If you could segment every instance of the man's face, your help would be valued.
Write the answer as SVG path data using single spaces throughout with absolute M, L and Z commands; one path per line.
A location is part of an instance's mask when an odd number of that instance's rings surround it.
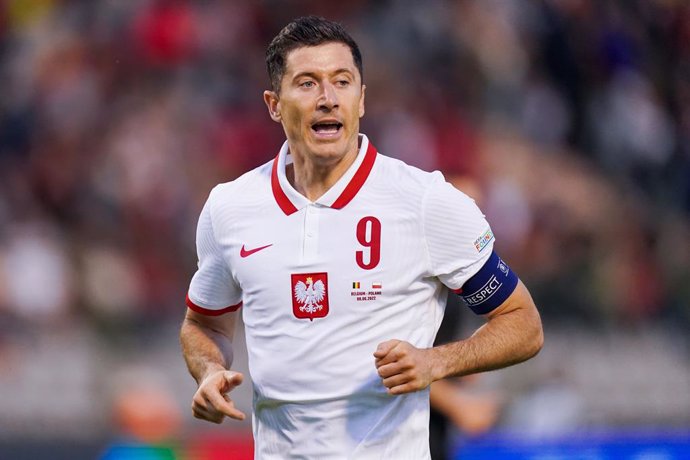
M 349 153 L 356 153 L 359 128 L 359 120 L 364 114 L 364 88 L 361 82 L 361 76 L 354 62 L 350 48 L 342 43 L 335 42 L 309 47 L 303 47 L 293 50 L 287 55 L 285 73 L 282 79 L 280 95 L 267 90 L 263 95 L 272 118 L 282 123 L 293 155 L 309 157 L 318 164 L 328 164 L 339 160 Z

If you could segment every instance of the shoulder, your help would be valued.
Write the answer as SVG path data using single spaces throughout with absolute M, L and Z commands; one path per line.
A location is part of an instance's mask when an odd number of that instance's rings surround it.
M 397 190 L 409 196 L 410 194 L 422 197 L 432 188 L 437 184 L 441 184 L 445 182 L 443 174 L 439 171 L 428 172 L 407 164 L 400 160 L 379 153 L 377 159 L 377 181 L 381 182 L 392 190 Z
M 241 204 L 245 200 L 256 197 L 261 195 L 261 191 L 270 190 L 271 170 L 274 161 L 272 160 L 260 166 L 243 174 L 235 179 L 227 182 L 218 184 L 211 190 L 208 201 L 212 210 L 220 207 L 224 207 Z

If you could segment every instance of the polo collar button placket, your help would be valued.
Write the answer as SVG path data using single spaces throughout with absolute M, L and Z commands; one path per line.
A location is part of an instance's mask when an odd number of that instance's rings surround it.
M 311 204 L 307 205 L 304 219 L 304 235 L 303 246 L 304 250 L 303 255 L 305 259 L 310 260 L 315 259 L 318 253 L 319 219 L 319 213 L 318 204 Z

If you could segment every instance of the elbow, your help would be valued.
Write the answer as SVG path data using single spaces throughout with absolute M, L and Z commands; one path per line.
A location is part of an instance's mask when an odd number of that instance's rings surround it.
M 537 314 L 536 318 L 532 325 L 526 349 L 527 353 L 526 359 L 529 359 L 535 356 L 540 352 L 543 347 L 544 343 L 544 336 L 542 324 L 541 320 L 538 314 Z
M 532 353 L 531 357 L 535 356 L 540 352 L 543 347 L 544 343 L 544 339 L 543 330 L 540 324 L 539 330 L 535 337 L 533 341 Z

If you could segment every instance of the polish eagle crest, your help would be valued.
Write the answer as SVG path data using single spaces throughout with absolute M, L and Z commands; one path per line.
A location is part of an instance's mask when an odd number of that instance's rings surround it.
M 303 281 L 299 281 L 295 284 L 294 291 L 295 300 L 300 304 L 299 309 L 301 311 L 309 314 L 314 313 L 323 309 L 323 305 L 320 304 L 324 300 L 326 293 L 326 288 L 322 280 L 317 280 L 315 283 L 312 277 L 306 277 L 306 283 Z

